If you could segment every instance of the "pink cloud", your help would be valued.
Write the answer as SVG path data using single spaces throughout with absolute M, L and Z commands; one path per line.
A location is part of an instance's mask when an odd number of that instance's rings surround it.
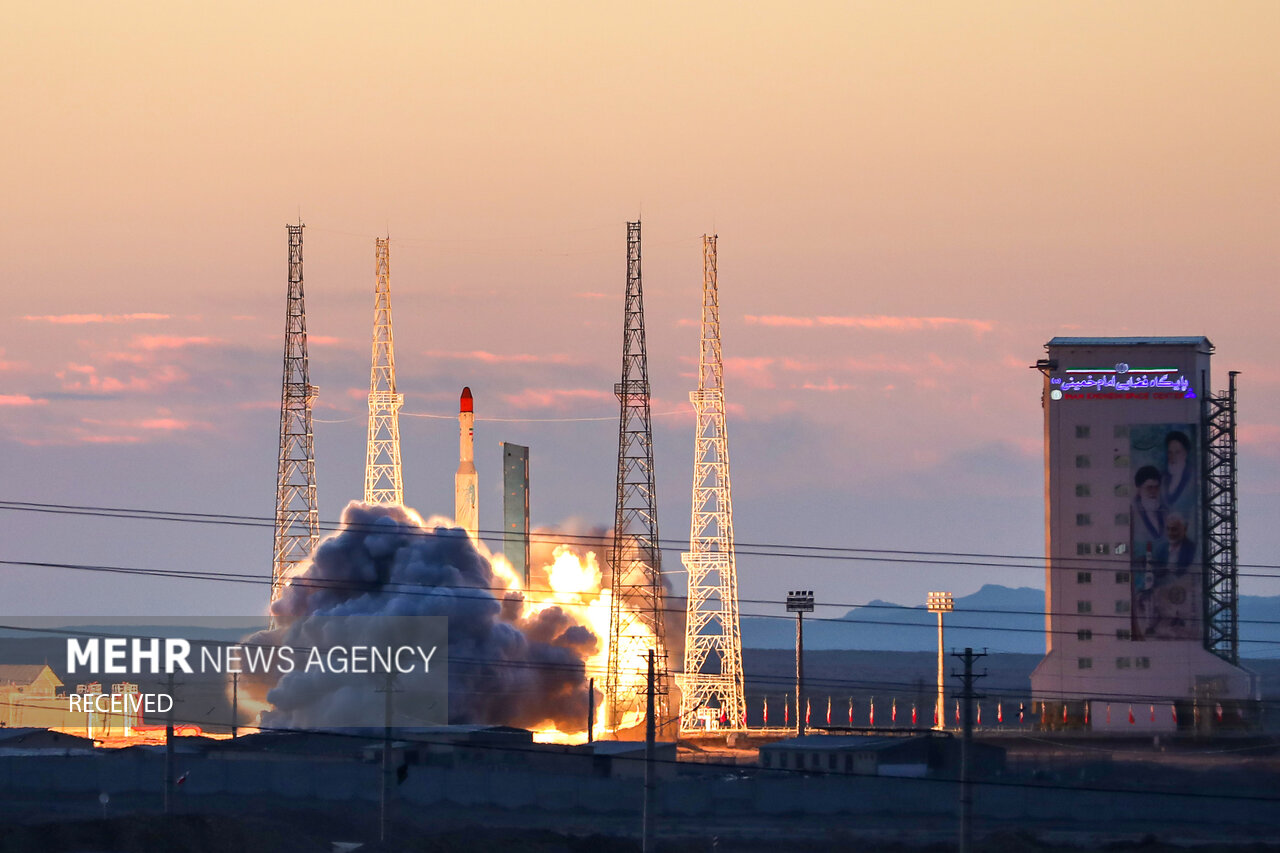
M 146 419 L 138 422 L 137 426 L 143 429 L 161 431 L 184 431 L 196 427 L 202 427 L 206 425 L 191 421 L 183 420 L 171 417 L 162 417 L 160 418 Z
M 744 315 L 744 322 L 749 325 L 807 328 L 820 327 L 837 327 L 895 331 L 925 331 L 949 328 L 967 328 L 979 335 L 992 331 L 995 325 L 988 321 L 949 317 L 870 315 L 805 317 L 801 316 L 766 315 Z
M 316 344 L 324 346 L 340 345 L 347 343 L 346 339 L 334 336 L 309 334 L 307 340 L 309 344 Z
M 206 336 L 139 335 L 135 337 L 130 345 L 135 348 L 150 351 L 160 350 L 181 349 L 192 346 L 205 346 L 222 342 L 218 338 Z
M 92 314 L 30 315 L 22 317 L 29 322 L 43 322 L 64 325 L 110 324 L 140 321 L 167 320 L 170 315 L 153 313 L 131 313 L 129 314 Z
M 774 315 L 744 315 L 744 322 L 748 325 L 759 325 L 779 327 L 811 327 L 817 324 L 813 318 L 805 317 L 794 317 Z
M 1260 448 L 1264 452 L 1269 452 L 1280 445 L 1280 426 L 1269 424 L 1248 424 L 1242 423 L 1237 425 L 1237 433 L 1239 442 L 1256 450 Z
M 529 353 L 497 354 L 481 350 L 465 351 L 454 351 L 430 350 L 423 353 L 428 357 L 438 359 L 474 361 L 489 364 L 528 363 L 567 364 L 575 363 L 574 359 L 565 354 L 549 354 L 545 355 Z
M 502 395 L 502 401 L 516 409 L 554 408 L 562 409 L 585 402 L 606 401 L 616 401 L 615 397 L 612 393 L 597 389 L 580 389 L 528 389 L 517 394 Z
M 0 395 L 0 406 L 22 407 L 48 405 L 49 400 L 41 398 L 33 398 L 24 394 L 19 395 Z
M 804 390 L 831 393 L 848 390 L 852 390 L 853 386 L 848 384 L 837 383 L 833 380 L 829 378 L 822 383 L 806 382 L 800 386 Z
M 604 300 L 612 298 L 610 295 L 597 292 L 582 292 L 575 294 L 576 298 L 595 300 Z
M 775 359 L 768 357 L 731 357 L 724 359 L 724 367 L 726 375 L 734 382 L 753 388 L 770 389 L 776 387 L 770 369 L 775 363 Z

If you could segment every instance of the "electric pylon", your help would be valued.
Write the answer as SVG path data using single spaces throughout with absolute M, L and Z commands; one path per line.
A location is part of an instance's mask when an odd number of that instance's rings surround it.
M 313 439 L 312 406 L 317 390 L 309 381 L 309 374 L 303 279 L 303 224 L 286 226 L 288 237 L 288 281 L 280 427 L 271 601 L 279 599 L 284 584 L 298 565 L 309 558 L 318 543 L 318 514 Z
M 389 238 L 377 238 L 375 242 L 376 256 L 376 287 L 370 387 L 366 474 L 364 497 L 365 503 L 403 505 L 403 492 L 398 414 L 404 396 L 396 392 L 389 267 Z
M 663 597 L 657 517 L 650 401 L 641 278 L 641 229 L 639 221 L 627 223 L 627 269 L 621 382 L 613 388 L 620 402 L 618 468 L 615 523 L 611 554 L 611 612 L 606 689 L 606 727 L 613 731 L 639 724 L 645 713 L 643 692 L 647 681 L 647 654 L 652 648 L 656 659 L 657 724 L 661 727 L 666 719 L 668 675 L 663 624 Z
M 700 730 L 698 710 L 710 711 L 721 721 L 719 728 L 740 731 L 746 729 L 746 716 L 731 499 L 729 458 L 727 444 L 718 298 L 716 236 L 703 236 L 703 288 L 699 388 L 689 394 L 696 415 L 690 551 L 681 556 L 688 571 L 688 587 L 684 671 L 681 681 L 680 731 Z

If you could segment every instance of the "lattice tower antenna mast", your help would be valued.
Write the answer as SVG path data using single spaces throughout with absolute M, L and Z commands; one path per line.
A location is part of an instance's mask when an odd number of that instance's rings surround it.
M 696 415 L 690 551 L 681 556 L 688 571 L 688 589 L 684 669 L 681 686 L 680 728 L 683 733 L 706 728 L 699 725 L 698 709 L 713 709 L 714 716 L 722 721 L 719 728 L 740 731 L 746 728 L 746 711 L 733 531 L 729 458 L 727 444 L 718 298 L 716 236 L 703 236 L 703 287 L 699 387 L 689 395 Z
M 403 505 L 403 492 L 398 413 L 404 397 L 396 391 L 389 265 L 389 238 L 376 238 L 376 288 L 370 386 L 366 473 L 364 503 L 391 505 Z
M 319 535 L 312 415 L 312 405 L 318 390 L 309 381 L 303 274 L 303 224 L 286 226 L 288 237 L 288 284 L 283 371 L 271 601 L 278 599 L 286 582 L 298 565 L 306 561 L 317 546 Z
M 606 686 L 606 727 L 613 731 L 644 719 L 645 698 L 642 692 L 647 679 L 647 652 L 655 650 L 655 718 L 660 727 L 666 719 L 668 676 L 663 625 L 663 597 L 657 516 L 650 400 L 641 279 L 641 227 L 639 221 L 627 223 L 627 271 L 621 382 L 613 389 L 620 401 L 619 442 L 615 524 L 611 553 L 612 578 L 610 632 Z

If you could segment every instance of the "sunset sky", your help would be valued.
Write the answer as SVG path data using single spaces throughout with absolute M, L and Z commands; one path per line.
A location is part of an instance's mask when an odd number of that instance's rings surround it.
M 1273 3 L 394 3 L 358 12 L 353 4 L 10 4 L 0 15 L 0 295 L 0 500 L 271 516 L 274 505 L 288 222 L 305 221 L 305 273 L 322 519 L 362 494 L 375 237 L 389 233 L 407 502 L 426 515 L 451 512 L 457 449 L 456 401 L 463 384 L 475 391 L 481 527 L 500 526 L 500 440 L 531 445 L 533 524 L 607 527 L 613 515 L 626 221 L 640 217 L 662 537 L 688 537 L 693 433 L 687 394 L 696 382 L 702 233 L 717 232 L 737 539 L 742 542 L 1026 555 L 1025 569 L 740 558 L 742 596 L 778 600 L 788 588 L 813 587 L 820 601 L 921 603 L 930 588 L 968 594 L 987 582 L 1041 587 L 1044 534 L 1040 376 L 1029 368 L 1053 335 L 1207 335 L 1216 345 L 1214 386 L 1240 369 L 1241 562 L 1280 564 L 1280 377 L 1276 341 L 1280 271 L 1280 5 Z M 271 573 L 271 531 L 0 512 L 0 560 Z M 0 565 L 0 594 L 15 613 L 259 613 L 265 587 L 162 581 Z M 1280 579 L 1243 577 L 1242 594 L 1280 594 Z

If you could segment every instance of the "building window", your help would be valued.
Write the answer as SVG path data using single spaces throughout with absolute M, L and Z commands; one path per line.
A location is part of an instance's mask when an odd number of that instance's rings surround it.
M 1091 494 L 1091 489 L 1090 484 L 1084 483 L 1075 485 L 1075 494 L 1079 497 L 1089 497 Z
M 1086 584 L 1091 583 L 1092 578 L 1091 576 L 1091 572 L 1085 571 L 1079 571 L 1077 574 L 1077 583 L 1082 584 Z
M 837 755 L 833 752 L 828 755 L 828 770 L 837 770 Z
M 1087 526 L 1091 525 L 1091 516 L 1087 513 L 1078 513 L 1076 516 L 1076 522 L 1077 526 Z
M 1127 571 L 1117 571 L 1115 574 L 1115 582 L 1121 584 L 1128 584 L 1131 580 L 1131 574 Z
M 1116 613 L 1129 613 L 1131 608 L 1131 602 L 1128 600 L 1120 600 L 1115 603 Z
M 1080 657 L 1078 660 L 1078 669 L 1092 669 L 1092 659 L 1089 657 Z
M 1128 497 L 1130 494 L 1130 490 L 1128 485 L 1123 483 L 1115 485 L 1114 492 L 1115 496 L 1120 497 Z
M 1080 641 L 1090 641 L 1092 638 L 1092 633 L 1091 629 L 1079 629 L 1077 632 L 1077 639 Z
M 1131 658 L 1127 657 L 1118 657 L 1115 661 L 1117 669 L 1127 669 L 1131 667 Z
M 846 772 L 853 772 L 853 756 L 851 753 L 845 755 L 844 768 Z
M 1092 545 L 1089 543 L 1077 543 L 1077 555 L 1090 555 L 1092 552 Z
M 1075 458 L 1075 467 L 1083 469 L 1090 468 L 1091 466 L 1091 461 L 1089 455 L 1077 455 Z
M 1135 663 L 1136 661 L 1136 667 L 1142 669 L 1150 669 L 1150 657 L 1137 657 Z
M 1094 546 L 1094 554 L 1105 555 L 1110 553 L 1111 549 L 1110 545 L 1103 543 L 1099 543 Z
M 1114 553 L 1118 555 L 1122 555 L 1128 552 L 1129 548 L 1127 543 L 1123 542 L 1119 542 L 1114 547 Z
M 1114 437 L 1119 438 L 1127 438 L 1129 435 L 1129 425 L 1115 425 L 1113 433 Z
M 1116 639 L 1126 641 L 1131 640 L 1131 630 L 1127 628 L 1120 628 L 1116 630 Z
M 1091 602 L 1082 600 L 1077 602 L 1077 613 L 1091 613 L 1092 609 Z
M 1090 425 L 1075 425 L 1075 437 L 1078 439 L 1090 438 Z
M 1130 468 L 1130 458 L 1128 454 L 1118 454 L 1114 456 L 1113 463 L 1116 468 Z
M 1130 517 L 1129 513 L 1117 513 L 1115 516 L 1115 524 L 1119 526 L 1128 526 L 1130 522 Z

